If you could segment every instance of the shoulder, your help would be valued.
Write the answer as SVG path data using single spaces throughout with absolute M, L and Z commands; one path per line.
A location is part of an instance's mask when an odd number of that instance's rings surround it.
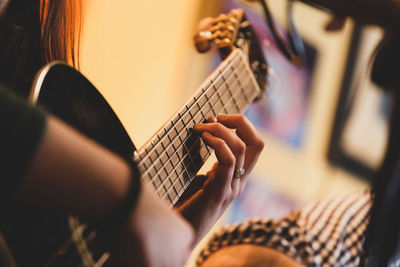
M 360 253 L 369 218 L 369 212 L 371 205 L 371 194 L 367 192 L 358 193 L 328 198 L 308 205 L 278 220 L 272 220 L 264 218 L 255 218 L 242 223 L 223 227 L 213 236 L 198 258 L 198 265 L 219 249 L 229 246 L 240 244 L 251 244 L 263 246 L 276 250 L 306 265 L 319 264 L 323 262 L 343 262 L 346 267 L 360 260 Z

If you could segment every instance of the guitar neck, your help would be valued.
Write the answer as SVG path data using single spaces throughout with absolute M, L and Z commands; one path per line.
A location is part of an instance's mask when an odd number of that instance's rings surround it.
M 148 142 L 139 150 L 134 159 L 137 164 L 142 180 L 152 183 L 159 196 L 169 202 L 171 206 L 175 204 L 210 155 L 212 151 L 192 129 L 195 123 L 201 123 L 208 117 L 220 114 L 229 114 L 242 113 L 245 109 L 261 92 L 247 61 L 240 49 L 235 49 L 206 80 L 194 95 Z

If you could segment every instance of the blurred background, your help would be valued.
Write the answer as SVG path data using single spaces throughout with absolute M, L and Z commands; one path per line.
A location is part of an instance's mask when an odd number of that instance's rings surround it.
M 293 66 L 280 54 L 263 21 L 263 15 L 258 4 L 232 0 L 119 1 L 97 0 L 86 0 L 85 5 L 81 50 L 81 70 L 100 90 L 115 110 L 138 148 L 142 146 L 195 91 L 200 84 L 220 62 L 216 53 L 198 54 L 193 45 L 193 37 L 200 19 L 209 16 L 215 16 L 234 7 L 244 7 L 262 41 L 267 59 L 277 76 L 271 86 L 269 95 L 246 111 L 246 115 L 252 120 L 265 140 L 266 145 L 263 153 L 245 191 L 219 223 L 227 223 L 241 221 L 252 216 L 278 217 L 312 201 L 330 196 L 368 189 L 373 170 L 379 165 L 386 142 L 386 120 L 389 101 L 370 82 L 368 76 L 371 55 L 382 33 L 380 29 L 372 27 L 363 28 L 348 19 L 341 31 L 326 32 L 325 28 L 331 19 L 332 15 L 297 2 L 294 11 L 294 19 L 308 51 L 307 64 L 301 68 Z M 286 0 L 268 1 L 282 33 L 285 32 Z

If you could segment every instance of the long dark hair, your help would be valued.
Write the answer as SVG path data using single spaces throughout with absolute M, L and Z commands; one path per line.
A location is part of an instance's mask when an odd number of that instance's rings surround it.
M 31 84 L 36 73 L 44 64 L 54 60 L 60 60 L 65 61 L 73 65 L 78 65 L 79 49 L 79 40 L 81 25 L 81 5 L 79 0 L 7 0 L 9 1 L 0 13 L 0 81 L 24 96 L 28 95 Z

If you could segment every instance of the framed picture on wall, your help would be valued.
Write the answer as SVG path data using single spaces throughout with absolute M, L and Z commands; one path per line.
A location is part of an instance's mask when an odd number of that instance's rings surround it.
M 378 167 L 383 157 L 387 140 L 387 121 L 389 105 L 389 99 L 370 79 L 370 72 L 372 65 L 374 52 L 382 37 L 382 31 L 376 27 L 363 27 L 356 25 L 353 36 L 341 92 L 337 106 L 331 139 L 328 155 L 328 158 L 331 163 L 365 179 L 370 179 L 374 172 Z
M 273 72 L 270 76 L 270 81 L 271 85 L 265 97 L 252 105 L 246 110 L 245 114 L 256 127 L 261 131 L 269 134 L 282 143 L 292 148 L 296 149 L 301 148 L 304 142 L 307 123 L 307 115 L 310 102 L 312 77 L 314 73 L 318 52 L 316 48 L 307 40 L 303 40 L 306 57 L 304 64 L 300 66 L 296 66 L 286 58 L 278 47 L 270 29 L 267 25 L 263 14 L 250 7 L 240 5 L 235 1 L 226 1 L 226 10 L 240 7 L 244 9 L 247 17 L 251 23 L 255 32 L 259 39 L 270 68 Z M 281 36 L 287 36 L 285 28 L 277 20 L 276 23 Z

